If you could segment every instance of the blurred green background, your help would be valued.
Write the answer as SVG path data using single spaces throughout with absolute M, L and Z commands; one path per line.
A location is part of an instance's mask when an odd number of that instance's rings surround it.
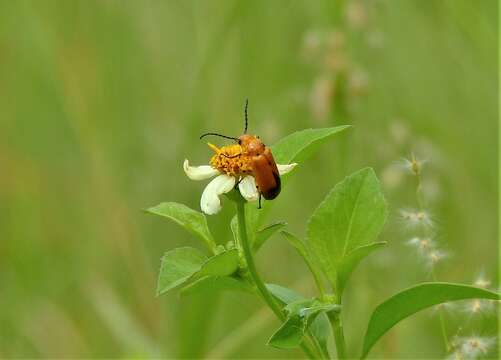
M 439 280 L 471 283 L 480 271 L 497 285 L 497 4 L 496 0 L 250 1 L 104 1 L 1 0 L 0 13 L 0 357 L 161 357 L 256 358 L 301 357 L 300 351 L 279 351 L 264 345 L 278 324 L 259 300 L 248 295 L 228 293 L 181 299 L 175 294 L 155 298 L 155 284 L 162 252 L 180 245 L 203 246 L 178 226 L 140 211 L 162 201 L 178 201 L 197 209 L 204 184 L 188 181 L 181 168 L 186 157 L 194 164 L 206 164 L 212 151 L 197 136 L 210 130 L 238 136 L 243 127 L 243 99 L 250 98 L 250 129 L 269 144 L 302 128 L 354 124 L 306 163 L 302 164 L 277 200 L 269 220 L 287 220 L 290 230 L 303 236 L 307 217 L 336 182 L 362 166 L 374 166 L 383 185 L 392 212 L 382 238 L 391 244 L 363 263 L 353 276 L 347 290 L 345 323 L 349 353 L 357 356 L 371 310 L 386 297 L 417 282 L 428 280 L 430 275 L 406 241 L 414 235 L 399 218 L 399 208 L 416 207 L 414 181 L 397 162 L 413 154 L 427 162 L 423 170 L 424 188 L 440 246 L 450 255 L 436 270 Z M 396 327 L 376 346 L 370 355 L 383 358 L 444 357 L 444 351 L 437 316 L 425 311 Z M 313 296 L 313 284 L 300 257 L 277 235 L 266 244 L 256 260 L 264 278 Z M 491 335 L 497 333 L 495 313 L 474 318 L 458 307 L 446 318 L 449 333 Z M 235 209 L 226 205 L 222 212 L 208 221 L 220 244 L 230 240 L 229 220 Z

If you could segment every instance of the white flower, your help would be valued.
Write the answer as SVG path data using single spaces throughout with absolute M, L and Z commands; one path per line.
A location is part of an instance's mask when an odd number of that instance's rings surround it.
M 242 196 L 248 201 L 257 201 L 259 198 L 259 194 L 254 177 L 251 175 L 230 175 L 209 165 L 195 166 L 190 166 L 189 161 L 185 160 L 183 166 L 184 171 L 189 178 L 197 181 L 209 179 L 215 177 L 205 188 L 202 194 L 200 203 L 201 209 L 205 214 L 212 215 L 218 213 L 221 209 L 221 203 L 220 196 L 231 191 L 238 183 L 238 188 Z M 293 164 L 283 165 L 276 164 L 280 175 L 283 175 L 291 171 L 297 164 Z

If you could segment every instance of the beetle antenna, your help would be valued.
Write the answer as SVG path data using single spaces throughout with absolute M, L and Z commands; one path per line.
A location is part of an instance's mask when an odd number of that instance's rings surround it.
M 206 133 L 202 135 L 201 134 L 200 139 L 201 139 L 206 136 L 217 136 L 222 137 L 224 138 L 233 140 L 237 141 L 239 140 L 235 137 L 232 137 L 223 135 L 216 133 Z
M 248 133 L 247 132 L 248 126 L 248 99 L 246 99 L 245 104 L 244 115 L 245 113 L 245 125 L 244 134 Z

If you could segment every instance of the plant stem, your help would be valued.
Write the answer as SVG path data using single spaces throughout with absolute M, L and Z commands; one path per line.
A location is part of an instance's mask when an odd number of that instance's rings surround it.
M 249 273 L 257 288 L 262 298 L 280 320 L 284 320 L 285 317 L 280 308 L 269 292 L 264 283 L 258 274 L 254 261 L 248 239 L 245 215 L 245 203 L 242 201 L 237 201 L 237 213 L 241 245 L 247 265 Z
M 418 206 L 420 211 L 424 211 L 425 207 L 425 203 L 424 196 L 422 189 L 422 180 L 420 171 L 418 171 L 416 175 L 417 180 L 416 195 Z M 445 346 L 446 352 L 450 352 L 451 346 L 447 334 L 445 323 L 444 316 L 442 308 L 439 308 L 439 319 L 442 337 Z M 437 282 L 437 278 L 433 267 L 431 273 L 433 281 Z M 425 236 L 429 235 L 427 230 L 425 226 L 424 231 Z M 413 161 L 415 161 L 414 154 L 413 156 Z
M 235 201 L 237 205 L 237 214 L 241 244 L 247 266 L 250 276 L 255 284 L 261 297 L 271 309 L 279 319 L 283 322 L 286 317 L 260 277 L 258 273 L 255 265 L 251 248 L 248 239 L 247 228 L 245 214 L 245 203 L 242 198 Z M 315 351 L 310 348 L 312 342 L 316 350 L 319 351 L 316 343 L 309 338 L 308 342 L 304 340 L 301 344 L 301 348 L 310 359 L 317 358 Z M 323 353 L 320 351 L 320 357 L 323 357 Z
M 441 329 L 442 336 L 446 350 L 446 352 L 450 352 L 451 347 L 447 334 L 444 317 L 443 314 L 443 309 L 439 307 L 439 318 Z M 434 271 L 432 269 L 432 275 L 433 281 L 437 282 L 437 279 Z
M 330 312 L 327 314 L 331 325 L 335 341 L 337 354 L 338 359 L 346 359 L 346 348 L 343 327 L 341 317 L 342 307 L 339 312 Z M 335 301 L 336 304 L 341 305 L 341 296 L 338 294 Z

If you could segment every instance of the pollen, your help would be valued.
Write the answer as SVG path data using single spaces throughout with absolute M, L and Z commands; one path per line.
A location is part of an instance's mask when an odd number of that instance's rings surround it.
M 209 147 L 214 150 L 215 154 L 210 158 L 210 165 L 214 168 L 227 175 L 237 177 L 251 174 L 252 170 L 252 166 L 251 157 L 244 154 L 240 145 L 230 145 L 219 148 L 212 144 L 208 143 Z

